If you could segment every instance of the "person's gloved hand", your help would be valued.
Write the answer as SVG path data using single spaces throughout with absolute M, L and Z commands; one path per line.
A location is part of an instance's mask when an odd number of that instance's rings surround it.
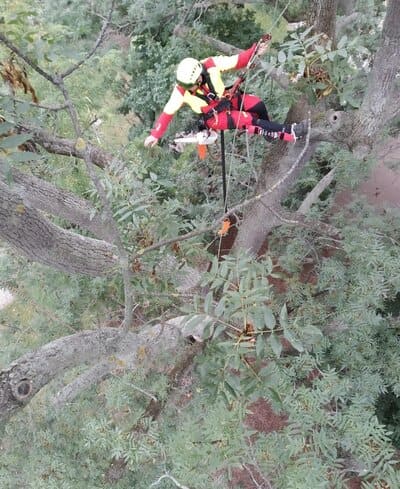
M 154 137 L 153 135 L 149 135 L 145 140 L 144 142 L 144 146 L 147 147 L 151 147 L 155 146 L 158 142 L 158 138 Z
M 262 36 L 258 44 L 257 51 L 257 55 L 263 55 L 267 50 L 269 46 L 271 39 L 271 35 L 269 34 L 265 34 L 267 35 Z

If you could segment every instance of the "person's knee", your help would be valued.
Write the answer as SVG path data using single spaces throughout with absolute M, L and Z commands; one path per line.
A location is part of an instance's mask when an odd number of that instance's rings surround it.
M 253 112 L 257 114 L 259 119 L 261 119 L 269 121 L 269 115 L 265 103 L 260 100 L 259 102 L 252 107 L 251 112 Z

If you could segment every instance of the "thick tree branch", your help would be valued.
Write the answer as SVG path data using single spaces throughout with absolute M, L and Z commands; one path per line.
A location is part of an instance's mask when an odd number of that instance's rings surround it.
M 382 34 L 381 43 L 375 55 L 372 69 L 368 77 L 368 83 L 361 107 L 357 115 L 357 119 L 354 125 L 354 133 L 353 138 L 357 143 L 358 148 L 357 153 L 361 155 L 369 153 L 369 148 L 377 134 L 383 127 L 387 120 L 387 114 L 392 113 L 393 97 L 397 92 L 397 77 L 400 70 L 400 59 L 398 47 L 400 43 L 400 2 L 397 0 L 391 0 L 387 2 L 387 9 Z
M 116 364 L 114 360 L 109 360 L 100 363 L 89 369 L 63 388 L 62 390 L 58 392 L 51 402 L 53 408 L 58 411 L 65 407 L 68 404 L 74 401 L 78 395 L 93 386 L 96 385 L 109 377 L 113 369 L 116 369 Z
M 110 233 L 107 228 L 107 223 L 103 217 L 93 206 L 89 201 L 79 198 L 74 194 L 65 190 L 58 188 L 52 184 L 34 176 L 26 174 L 14 168 L 9 169 L 4 160 L 0 159 L 0 180 L 6 184 L 11 177 L 11 188 L 25 203 L 34 208 L 49 214 L 62 218 L 79 227 L 92 233 L 98 238 L 110 241 Z
M 6 241 L 30 259 L 68 273 L 74 273 L 92 276 L 100 276 L 115 272 L 117 265 L 116 249 L 108 243 L 79 235 L 59 228 L 43 217 L 35 210 L 29 206 L 14 192 L 6 185 L 0 181 L 0 237 Z
M 314 28 L 315 32 L 318 33 L 325 34 L 329 38 L 335 42 L 336 19 L 336 15 L 338 0 L 312 0 L 311 11 L 312 15 L 311 15 Z
M 82 364 L 97 365 L 86 373 L 79 377 L 63 390 L 53 401 L 55 408 L 61 408 L 65 403 L 70 402 L 87 387 L 105 378 L 110 374 L 126 370 L 140 368 L 167 373 L 171 378 L 171 386 L 173 386 L 177 376 L 190 364 L 201 345 L 187 345 L 183 340 L 191 332 L 184 332 L 185 317 L 178 317 L 164 323 L 145 328 L 138 333 L 127 332 L 114 328 L 105 328 L 92 331 L 86 331 L 60 338 L 43 346 L 37 350 L 26 354 L 11 363 L 9 367 L 0 372 L 0 421 L 6 421 L 10 416 L 30 402 L 41 389 L 54 379 L 68 370 Z M 172 370 L 170 364 L 166 365 L 164 359 L 174 357 L 176 361 Z
M 124 324 L 126 329 L 132 324 L 133 296 L 133 292 L 131 284 L 132 273 L 129 267 L 129 259 L 121 240 L 118 229 L 112 215 L 111 207 L 103 187 L 92 165 L 96 164 L 92 161 L 92 147 L 86 143 L 82 138 L 82 131 L 76 110 L 72 102 L 69 97 L 68 92 L 65 86 L 63 77 L 59 75 L 50 76 L 42 70 L 36 66 L 35 70 L 57 87 L 63 95 L 77 139 L 82 147 L 80 150 L 89 175 L 92 181 L 95 186 L 104 208 L 104 214 L 106 217 L 108 225 L 112 235 L 112 239 L 118 254 L 124 284 L 125 298 L 125 319 Z M 23 54 L 15 47 L 14 52 L 25 59 Z M 64 77 L 82 64 L 77 64 L 72 71 L 64 73 Z M 102 38 L 104 33 L 102 29 L 102 34 L 98 37 L 99 43 Z M 7 46 L 11 45 L 7 39 Z M 57 265 L 61 265 L 58 260 Z M 75 144 L 75 150 L 77 149 Z M 114 5 L 114 0 L 112 6 Z
M 388 108 L 387 107 L 386 118 L 387 122 L 389 122 L 396 118 L 400 116 L 400 89 L 398 88 L 397 88 L 394 93 L 392 99 L 392 100 Z
M 24 124 L 17 124 L 17 130 L 22 133 L 27 133 L 32 136 L 31 140 L 44 148 L 49 153 L 73 157 L 84 159 L 85 153 L 88 153 L 91 160 L 95 165 L 103 169 L 107 167 L 112 161 L 116 161 L 111 154 L 95 145 L 88 142 L 87 141 L 85 149 L 77 148 L 76 140 L 73 140 L 59 137 L 51 134 L 45 130 Z
M 71 368 L 80 364 L 96 362 L 101 358 L 105 358 L 118 352 L 127 350 L 135 347 L 136 335 L 130 334 L 121 337 L 120 331 L 112 328 L 106 328 L 93 331 L 87 331 L 58 339 L 45 345 L 36 351 L 28 353 L 16 360 L 6 369 L 0 372 L 0 421 L 5 421 L 13 414 L 24 406 L 46 385 L 58 375 Z

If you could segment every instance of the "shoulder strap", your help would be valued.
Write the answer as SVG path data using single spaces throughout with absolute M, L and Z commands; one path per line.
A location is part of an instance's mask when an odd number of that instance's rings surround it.
M 212 97 L 214 100 L 217 96 L 215 88 L 212 82 L 211 77 L 207 69 L 203 66 L 202 75 L 203 76 L 212 96 Z
M 201 99 L 209 104 L 213 101 L 214 101 L 218 98 L 213 83 L 212 83 L 210 75 L 204 65 L 203 64 L 203 69 L 201 74 L 203 79 L 203 83 L 199 86 L 203 85 L 207 85 L 208 90 L 207 94 L 198 93 L 197 91 L 193 93 L 192 91 L 191 94 Z

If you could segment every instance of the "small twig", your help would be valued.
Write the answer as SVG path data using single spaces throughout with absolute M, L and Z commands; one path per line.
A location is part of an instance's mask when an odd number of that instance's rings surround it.
M 218 219 L 212 223 L 209 227 L 198 230 L 192 231 L 183 235 L 173 238 L 161 241 L 139 251 L 130 260 L 135 260 L 144 254 L 149 252 L 174 243 L 184 241 L 208 232 L 214 231 L 216 227 L 220 222 L 222 220 Z
M 262 485 L 259 484 L 255 478 L 253 473 L 250 468 L 249 468 L 247 464 L 243 464 L 243 466 L 250 476 L 257 489 L 262 489 Z
M 69 68 L 60 75 L 61 78 L 64 79 L 75 71 L 87 61 L 96 51 L 104 39 L 106 32 L 111 20 L 112 14 L 114 10 L 115 0 L 112 0 L 110 8 L 108 15 L 103 24 L 102 28 L 98 37 L 92 49 L 87 53 L 85 57 L 74 65 Z
M 321 221 L 311 220 L 308 222 L 305 221 L 303 215 L 294 213 L 287 213 L 286 217 L 284 214 L 285 213 L 284 209 L 280 209 L 282 213 L 272 207 L 267 205 L 262 201 L 260 201 L 263 207 L 269 211 L 278 219 L 285 224 L 291 225 L 300 226 L 333 236 L 340 236 L 340 231 L 333 226 L 328 224 Z
M 273 487 L 270 481 L 263 474 L 263 472 L 258 463 L 256 455 L 254 450 L 254 446 L 252 441 L 250 437 L 248 437 L 248 448 L 250 453 L 249 454 L 251 459 L 251 463 L 256 469 L 258 473 L 264 482 L 263 486 L 265 485 L 266 489 L 273 489 Z M 247 467 L 248 463 L 246 463 L 242 465 L 250 472 L 249 468 Z M 254 481 L 253 477 L 252 478 Z
M 167 473 L 163 475 L 158 479 L 158 480 L 152 483 L 149 487 L 150 488 L 155 487 L 160 484 L 161 481 L 166 478 L 172 481 L 175 485 L 177 487 L 180 489 L 190 489 L 190 488 L 181 484 L 172 476 Z
M 157 397 L 143 389 L 140 388 L 135 385 L 130 384 L 130 388 L 131 387 L 135 390 L 136 390 L 141 393 L 153 400 L 154 402 L 158 403 L 159 401 L 157 398 Z

